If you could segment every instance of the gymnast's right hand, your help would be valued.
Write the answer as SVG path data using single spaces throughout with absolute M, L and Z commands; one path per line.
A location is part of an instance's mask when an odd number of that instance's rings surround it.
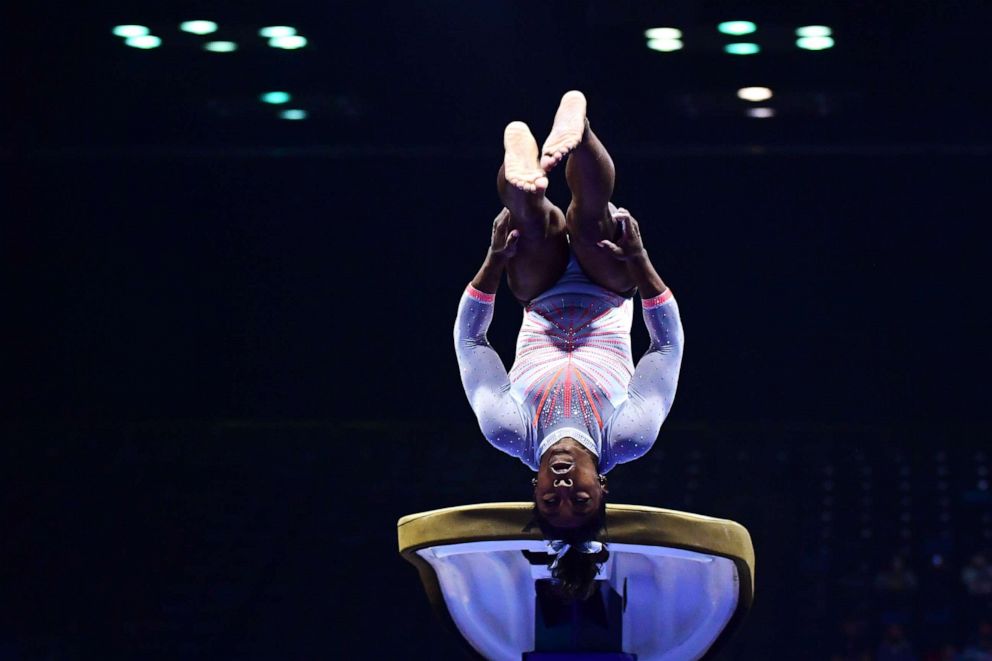
M 494 219 L 490 250 L 490 255 L 500 259 L 507 260 L 513 257 L 516 253 L 519 236 L 519 230 L 514 229 L 510 230 L 510 213 L 508 209 L 504 208 Z

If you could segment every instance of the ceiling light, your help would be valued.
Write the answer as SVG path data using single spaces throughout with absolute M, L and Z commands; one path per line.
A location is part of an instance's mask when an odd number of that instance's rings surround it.
M 297 33 L 295 28 L 288 26 L 269 26 L 260 28 L 259 35 L 266 38 L 283 37 L 296 35 Z
M 186 21 L 180 24 L 180 29 L 183 31 L 199 35 L 204 35 L 214 32 L 219 28 L 215 22 L 204 20 L 193 20 L 191 21 Z
M 142 35 L 140 36 L 129 37 L 125 40 L 125 44 L 131 47 L 142 49 L 152 49 L 161 45 L 161 38 L 151 35 Z
M 738 90 L 737 93 L 738 98 L 748 101 L 757 102 L 765 101 L 773 97 L 772 90 L 766 87 L 746 87 Z
M 754 118 L 771 118 L 775 116 L 774 108 L 764 107 L 747 108 L 747 116 Z
M 287 36 L 272 37 L 269 41 L 269 45 L 272 47 L 290 50 L 302 48 L 308 44 L 307 40 L 305 37 L 297 35 L 291 35 Z
M 833 35 L 830 27 L 822 25 L 809 25 L 797 28 L 795 32 L 797 37 L 824 37 Z
M 212 41 L 204 44 L 203 46 L 204 50 L 215 52 L 221 52 L 223 53 L 236 51 L 238 47 L 235 42 L 227 41 Z
M 666 27 L 658 27 L 646 30 L 644 34 L 647 39 L 667 39 L 669 40 L 682 38 L 682 31 L 676 28 Z
M 648 48 L 656 51 L 665 52 L 670 52 L 682 49 L 684 44 L 678 39 L 650 39 L 647 43 Z
M 112 31 L 115 36 L 124 37 L 132 37 L 145 36 L 149 34 L 149 28 L 141 25 L 119 25 L 114 27 Z
M 261 95 L 260 98 L 262 102 L 272 104 L 281 104 L 286 103 L 291 100 L 291 95 L 289 93 L 281 91 L 274 91 L 270 92 L 267 92 Z
M 834 46 L 834 41 L 832 37 L 828 36 L 808 36 L 797 39 L 796 44 L 800 49 L 811 50 L 821 50 L 828 49 Z
M 293 120 L 302 120 L 307 118 L 307 113 L 305 110 L 297 109 L 292 109 L 288 110 L 280 111 L 279 115 L 282 119 Z
M 731 21 L 721 22 L 717 27 L 718 31 L 724 34 L 733 35 L 740 35 L 749 34 L 755 32 L 757 28 L 756 24 L 750 21 Z
M 733 43 L 724 46 L 724 51 L 729 54 L 736 55 L 750 55 L 758 53 L 760 49 L 759 45 L 755 43 L 743 42 Z

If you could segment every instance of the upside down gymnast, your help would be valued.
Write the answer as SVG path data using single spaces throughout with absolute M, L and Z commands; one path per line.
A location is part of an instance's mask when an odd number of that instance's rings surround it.
M 504 161 L 496 180 L 504 208 L 495 219 L 487 257 L 461 298 L 453 336 L 464 389 L 487 441 L 538 472 L 534 481 L 535 519 L 550 545 L 552 575 L 563 597 L 584 599 L 592 592 L 598 564 L 606 560 L 607 550 L 595 539 L 605 523 L 608 470 L 643 456 L 652 446 L 674 399 L 682 357 L 683 335 L 677 304 L 655 269 L 643 245 L 638 223 L 626 210 L 611 204 L 615 174 L 612 159 L 589 125 L 584 94 L 572 90 L 562 97 L 550 134 L 539 153 L 535 139 L 524 122 L 511 122 L 504 131 Z M 524 316 L 517 343 L 515 363 L 509 373 L 487 339 L 495 295 L 504 271 L 512 294 L 524 305 Z M 639 293 L 651 345 L 634 368 L 630 340 L 634 294 Z M 564 213 L 547 199 L 548 172 L 564 161 L 571 202 Z

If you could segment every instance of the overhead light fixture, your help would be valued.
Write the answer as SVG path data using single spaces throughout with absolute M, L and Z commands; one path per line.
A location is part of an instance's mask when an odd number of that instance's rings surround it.
M 215 22 L 206 20 L 193 20 L 189 21 L 186 21 L 180 24 L 180 30 L 190 33 L 200 35 L 210 34 L 211 33 L 217 31 L 218 27 Z
M 149 35 L 150 31 L 148 27 L 140 25 L 119 25 L 114 27 L 112 31 L 115 36 L 122 37 L 136 37 Z
M 748 101 L 757 102 L 765 101 L 773 97 L 772 89 L 765 87 L 746 87 L 738 90 L 737 93 L 738 98 Z
M 775 116 L 774 108 L 766 107 L 747 108 L 747 115 L 752 118 L 771 118 Z
M 204 50 L 222 53 L 232 52 L 236 51 L 238 47 L 235 42 L 227 41 L 211 41 L 205 43 L 203 46 Z
M 679 50 L 683 48 L 683 42 L 678 39 L 669 38 L 663 39 L 652 39 L 648 40 L 647 45 L 649 49 L 661 52 L 670 52 Z
M 832 35 L 832 30 L 830 27 L 822 25 L 810 25 L 806 26 L 802 26 L 796 29 L 795 33 L 797 37 L 826 37 Z
M 291 120 L 303 120 L 307 118 L 307 113 L 305 110 L 297 109 L 288 109 L 280 112 L 279 115 L 282 119 Z
M 644 35 L 647 39 L 652 40 L 656 39 L 665 40 L 681 39 L 683 35 L 680 29 L 669 27 L 659 27 L 646 30 Z
M 289 93 L 281 91 L 274 91 L 270 92 L 267 92 L 261 95 L 260 98 L 262 102 L 272 104 L 281 104 L 289 102 L 291 100 L 291 96 Z
M 832 37 L 828 36 L 808 36 L 797 39 L 796 44 L 800 49 L 816 51 L 828 49 L 834 46 L 835 43 Z
M 757 28 L 756 24 L 750 21 L 734 20 L 736 21 L 727 21 L 719 23 L 717 27 L 718 31 L 724 34 L 733 35 L 740 35 L 749 34 L 755 32 Z
M 305 37 L 298 35 L 291 35 L 287 36 L 274 37 L 269 40 L 269 44 L 271 47 L 289 50 L 293 50 L 302 48 L 306 46 L 308 42 Z
M 126 45 L 134 48 L 143 49 L 152 49 L 161 46 L 161 40 L 159 37 L 151 35 L 142 35 L 140 36 L 128 37 L 125 41 Z
M 269 26 L 260 28 L 259 35 L 265 38 L 286 37 L 296 35 L 297 33 L 296 29 L 290 26 Z
M 743 42 L 725 44 L 724 49 L 726 53 L 734 55 L 751 55 L 760 52 L 760 47 L 757 43 Z

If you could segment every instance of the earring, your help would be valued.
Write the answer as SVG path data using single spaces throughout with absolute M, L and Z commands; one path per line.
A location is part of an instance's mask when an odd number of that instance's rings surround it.
M 532 478 L 531 483 L 533 487 L 536 487 L 538 482 L 537 478 Z
M 607 479 L 605 475 L 599 474 L 598 477 L 599 483 L 604 487 L 607 483 Z

